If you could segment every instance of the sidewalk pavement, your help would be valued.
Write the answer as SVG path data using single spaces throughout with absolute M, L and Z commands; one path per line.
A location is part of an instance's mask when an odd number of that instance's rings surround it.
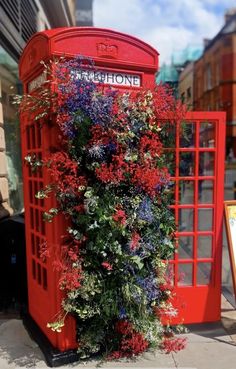
M 134 361 L 128 361 L 110 362 L 101 364 L 100 368 L 145 368 L 172 369 L 176 368 L 183 369 L 236 369 L 236 310 L 222 297 L 222 322 L 188 326 L 190 333 L 185 335 L 188 341 L 186 349 L 178 353 L 165 354 L 158 352 L 155 354 L 147 353 L 142 357 Z M 14 319 L 8 320 L 0 320 L 0 369 L 6 369 L 43 368 L 47 368 L 44 358 L 38 346 L 29 336 L 23 325 L 21 320 Z M 61 368 L 81 368 L 88 369 L 97 368 L 99 363 L 94 360 L 92 361 L 76 363 L 64 366 Z

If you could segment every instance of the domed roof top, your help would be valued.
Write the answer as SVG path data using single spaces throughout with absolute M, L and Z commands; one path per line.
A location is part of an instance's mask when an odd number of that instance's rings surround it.
M 176 68 L 172 63 L 172 65 L 168 65 L 164 64 L 163 65 L 158 73 L 156 77 L 156 82 L 157 84 L 164 83 L 173 83 L 178 82 L 178 72 Z
M 180 51 L 177 51 L 173 52 L 172 57 L 172 63 L 176 66 L 182 66 L 187 62 L 195 61 L 201 57 L 203 50 L 203 46 L 197 45 L 189 45 L 184 49 Z

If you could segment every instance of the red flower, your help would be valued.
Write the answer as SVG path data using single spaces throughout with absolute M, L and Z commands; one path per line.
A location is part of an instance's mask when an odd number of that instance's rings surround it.
M 122 335 L 129 334 L 133 331 L 133 329 L 132 324 L 125 320 L 121 320 L 116 323 L 115 328 L 116 332 L 122 334 Z
M 47 242 L 46 241 L 44 242 L 43 243 L 39 245 L 39 249 L 40 257 L 41 258 L 44 263 L 48 257 L 49 258 L 51 256 L 50 254 L 50 250 L 49 250 Z
M 146 134 L 141 137 L 140 142 L 140 153 L 141 153 L 144 160 L 145 160 L 144 156 L 148 153 L 150 154 L 151 158 L 155 158 L 160 156 L 162 152 L 162 143 L 161 143 L 157 134 L 150 131 L 149 130 Z
M 128 356 L 138 355 L 145 351 L 148 348 L 149 344 L 142 335 L 142 334 L 137 332 L 133 332 L 130 337 L 124 338 L 122 339 L 121 344 L 121 351 L 123 351 L 125 357 L 126 356 L 130 357 Z
M 115 328 L 116 332 L 120 334 L 121 336 L 120 344 L 119 346 L 119 350 L 112 352 L 109 356 L 110 359 L 116 359 L 124 357 L 130 357 L 141 354 L 143 352 L 148 348 L 149 344 L 142 335 L 141 333 L 135 331 L 135 330 L 130 322 L 123 320 L 116 322 Z
M 83 204 L 79 205 L 76 205 L 74 208 L 74 210 L 80 213 L 84 213 L 84 211 L 85 209 Z
M 126 215 L 125 211 L 124 211 L 121 209 L 116 209 L 116 213 L 112 215 L 113 220 L 116 222 L 122 224 L 120 225 L 125 225 L 126 223 Z
M 101 264 L 104 268 L 108 270 L 112 270 L 113 269 L 112 265 L 108 262 L 102 262 L 102 264 Z
M 186 346 L 186 338 L 171 338 L 165 337 L 162 346 L 165 352 L 168 353 L 173 352 L 177 352 L 185 348 Z
M 100 125 L 96 124 L 90 128 L 90 132 L 92 136 L 91 140 L 89 142 L 89 146 L 93 146 L 94 144 L 99 145 L 107 145 L 113 137 L 111 134 L 111 132 L 109 132 L 103 129 L 104 128 Z
M 54 259 L 52 263 L 53 267 L 59 274 L 59 285 L 62 290 L 72 291 L 78 289 L 81 285 L 81 280 L 83 277 L 82 270 L 79 261 L 81 258 L 79 249 L 81 245 L 81 241 L 76 240 L 72 239 L 67 236 L 63 236 L 63 245 L 61 246 L 59 254 L 58 254 L 57 250 L 54 250 Z
M 136 232 L 135 231 L 132 235 L 131 241 L 130 244 L 130 248 L 131 250 L 135 250 L 137 247 L 139 243 L 140 238 L 141 238 L 139 234 Z
M 152 167 L 147 165 L 143 166 L 139 166 L 137 165 L 135 169 L 134 175 L 132 180 L 135 185 L 139 186 L 148 194 L 152 197 L 156 196 L 158 191 L 158 186 L 160 186 L 164 185 L 168 182 L 169 178 L 169 174 L 167 168 L 160 168 Z
M 78 289 L 81 285 L 79 279 L 81 279 L 81 270 L 78 268 L 74 268 L 69 271 L 63 272 L 59 280 L 59 284 L 61 289 L 65 289 L 69 291 L 72 291 Z
M 107 356 L 107 360 L 117 360 L 123 357 L 123 353 L 119 351 L 113 351 L 112 353 Z
M 50 156 L 49 160 L 46 161 L 46 164 L 54 182 L 54 184 L 60 192 L 67 193 L 73 193 L 78 196 L 82 195 L 81 194 L 81 188 L 84 188 L 86 186 L 87 182 L 85 177 L 78 174 L 78 163 L 70 159 L 66 152 L 61 151 L 55 153 Z

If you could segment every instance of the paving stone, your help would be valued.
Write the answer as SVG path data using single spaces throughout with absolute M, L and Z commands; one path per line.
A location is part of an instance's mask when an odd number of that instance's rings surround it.
M 236 347 L 233 341 L 229 342 L 224 342 L 200 343 L 193 342 L 188 344 L 185 350 L 182 351 L 173 355 L 178 368 L 187 367 L 193 367 L 197 369 L 236 369 Z
M 187 328 L 191 331 L 187 334 L 185 334 L 185 337 L 187 337 L 188 342 L 211 343 L 217 341 L 227 342 L 232 340 L 224 328 L 222 322 L 218 322 L 214 323 L 210 323 L 195 325 L 188 325 Z
M 43 356 L 39 348 L 34 341 L 32 341 L 25 329 L 23 325 L 21 320 L 12 319 L 5 322 L 0 325 L 0 368 L 10 368 L 8 369 L 19 367 L 37 367 L 40 360 L 45 367 L 45 363 L 43 359 Z

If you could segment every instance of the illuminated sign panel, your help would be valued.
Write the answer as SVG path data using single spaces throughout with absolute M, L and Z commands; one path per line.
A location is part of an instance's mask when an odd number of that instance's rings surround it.
M 91 70 L 81 70 L 77 72 L 74 72 L 76 76 L 76 78 L 81 79 L 87 80 L 88 81 L 92 81 L 96 83 L 101 83 L 111 85 L 123 86 L 132 87 L 140 87 L 141 85 L 141 80 L 140 75 L 134 74 L 123 73 L 119 72 L 115 72 L 100 70 L 93 71 Z

